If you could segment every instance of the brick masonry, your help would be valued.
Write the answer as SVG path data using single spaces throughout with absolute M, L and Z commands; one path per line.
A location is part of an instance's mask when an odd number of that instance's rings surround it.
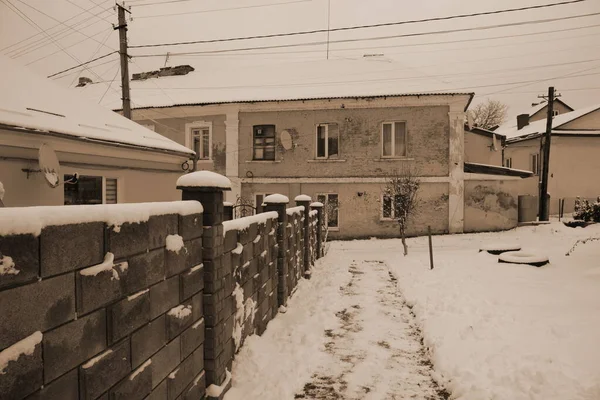
M 317 259 L 317 211 L 307 214 L 301 206 L 287 211 L 283 204 L 278 213 L 260 219 L 236 220 L 235 228 L 226 229 L 222 191 L 187 194 L 184 188 L 184 199 L 202 201 L 206 213 L 182 216 L 177 214 L 157 215 L 139 223 L 125 223 L 117 229 L 102 222 L 49 226 L 44 228 L 39 236 L 27 235 L 0 236 L 0 253 L 12 259 L 20 274 L 0 274 L 0 353 L 19 342 L 42 334 L 40 343 L 7 364 L 0 375 L 0 391 L 11 399 L 133 399 L 203 399 L 207 386 L 223 384 L 236 354 L 249 334 L 262 334 L 303 277 L 309 277 L 311 267 Z M 166 236 L 181 235 L 185 246 L 178 253 L 166 250 Z M 114 266 L 98 270 L 89 269 L 101 263 L 108 252 L 114 254 Z

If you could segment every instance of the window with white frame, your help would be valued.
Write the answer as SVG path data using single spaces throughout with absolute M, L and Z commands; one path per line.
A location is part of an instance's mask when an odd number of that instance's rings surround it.
M 117 200 L 118 190 L 117 179 L 113 178 L 108 178 L 100 176 L 78 176 L 76 180 L 73 175 L 64 175 L 64 205 L 78 205 L 101 204 L 116 204 Z
M 328 228 L 339 229 L 339 198 L 338 194 L 334 193 L 328 193 L 326 194 L 317 194 L 317 201 L 323 203 L 325 210 L 326 224 Z
M 318 124 L 316 132 L 316 159 L 337 159 L 339 156 L 339 130 L 337 124 Z
M 382 157 L 403 157 L 407 155 L 407 145 L 406 122 L 384 122 L 382 125 Z
M 192 123 L 186 124 L 185 146 L 195 151 L 198 160 L 212 160 L 212 122 L 208 121 L 197 121 Z
M 398 214 L 399 210 L 398 211 L 398 206 L 400 202 L 399 196 L 396 196 L 395 202 L 393 196 L 383 194 L 382 199 L 382 219 L 387 219 L 392 220 L 396 218 Z
M 534 174 L 535 175 L 539 175 L 539 154 L 532 154 L 530 157 L 530 169 Z
M 508 168 L 512 168 L 512 158 L 506 158 L 505 161 L 505 167 Z

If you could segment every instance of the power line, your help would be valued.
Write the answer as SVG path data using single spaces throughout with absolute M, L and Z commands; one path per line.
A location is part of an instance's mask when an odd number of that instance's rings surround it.
M 580 3 L 588 0 L 570 0 L 556 3 L 500 10 L 490 11 L 477 13 L 463 14 L 415 20 L 408 20 L 395 22 L 356 26 L 326 29 L 322 29 L 273 34 L 259 35 L 243 37 L 237 37 L 221 39 L 202 40 L 181 42 L 130 46 L 130 48 L 140 48 L 198 44 L 259 39 L 305 35 L 320 33 L 334 32 L 392 26 L 457 19 L 464 18 L 506 13 L 559 6 L 569 4 Z M 551 22 L 564 19 L 568 19 L 571 17 L 564 17 L 559 19 L 539 20 L 541 22 Z M 498 25 L 500 26 L 514 26 L 521 23 Z M 591 13 L 583 16 L 599 15 L 600 13 Z M 442 31 L 438 33 L 448 33 L 454 31 Z M 466 30 L 474 30 L 478 28 L 468 28 Z M 422 33 L 420 34 L 411 34 L 415 36 L 428 33 Z
M 115 73 L 106 90 L 98 102 L 98 104 L 100 104 L 109 90 L 110 90 L 120 70 L 119 65 L 119 63 L 117 63 L 117 68 Z
M 51 78 L 55 76 L 74 69 L 79 67 L 84 66 L 100 59 L 102 59 L 109 56 L 113 54 L 120 53 L 117 51 L 113 51 L 111 52 L 103 55 L 86 62 L 82 63 L 81 63 L 77 65 L 47 76 L 47 78 Z
M 590 28 L 600 27 L 600 24 L 562 29 L 557 29 L 521 34 L 499 36 L 484 38 L 477 38 L 445 41 L 405 44 L 399 44 L 374 47 L 377 49 L 386 48 L 415 47 L 433 45 L 437 45 L 483 41 L 531 36 L 546 34 L 550 34 Z M 169 52 L 169 56 L 207 55 L 210 54 L 219 54 L 238 51 L 248 51 L 258 49 L 266 49 L 288 47 L 288 45 L 277 45 L 273 46 L 264 46 L 259 48 L 255 47 L 233 49 L 184 52 L 177 53 Z M 315 52 L 321 52 L 321 50 L 301 50 L 299 51 L 260 53 L 253 53 L 247 55 L 281 54 L 312 53 Z M 358 47 L 339 49 L 332 49 L 331 52 L 338 52 L 356 50 L 370 50 L 374 48 L 371 46 L 369 47 Z M 162 53 L 158 54 L 146 54 L 134 55 L 131 57 L 165 57 L 165 54 Z M 520 42 L 515 44 L 497 45 L 500 46 L 506 46 L 531 43 L 538 43 L 536 42 Z M 324 44 L 326 42 L 316 42 L 313 44 L 303 44 L 303 46 L 307 46 Z M 582 37 L 586 36 L 597 35 L 598 33 L 595 34 L 576 36 L 572 38 Z M 431 51 L 441 51 L 436 49 Z M 238 55 L 245 55 L 247 54 L 235 54 Z
M 433 31 L 416 33 L 392 35 L 367 38 L 345 39 L 330 41 L 330 43 L 345 43 L 365 41 L 382 40 L 397 38 L 422 36 L 440 34 L 444 34 L 461 32 L 485 30 L 513 26 L 519 26 L 531 24 L 538 24 L 591 16 L 596 15 L 600 15 L 600 12 L 587 14 L 567 17 L 563 17 L 541 20 L 527 21 L 523 22 L 484 26 L 472 28 L 465 28 L 441 31 Z M 206 51 L 202 52 L 178 53 L 181 54 L 198 54 L 202 53 L 206 54 L 223 53 L 241 51 L 258 50 L 280 48 L 300 47 L 310 45 L 322 45 L 328 43 L 323 40 L 318 42 L 309 42 L 290 44 L 262 46 Z M 463 41 L 473 41 L 478 39 L 467 39 Z M 130 46 L 136 48 L 145 47 L 143 46 Z M 146 57 L 149 55 L 140 55 L 137 57 Z M 488 40 L 486 37 L 478 40 Z
M 294 0 L 290 1 L 276 3 L 271 3 L 255 5 L 245 6 L 226 8 L 195 11 L 184 12 L 178 13 L 162 14 L 142 16 L 136 17 L 136 19 L 163 17 L 178 16 L 183 15 L 196 14 L 216 12 L 234 10 L 257 8 L 267 7 L 272 6 L 278 6 L 290 4 L 297 3 L 311 2 L 313 0 Z M 162 3 L 157 3 L 141 4 L 133 6 L 135 7 L 139 7 L 159 4 L 172 3 L 184 1 L 191 1 L 189 0 L 175 0 Z

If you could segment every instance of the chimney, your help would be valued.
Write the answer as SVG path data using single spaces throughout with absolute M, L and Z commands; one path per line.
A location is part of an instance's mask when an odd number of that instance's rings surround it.
M 517 116 L 517 129 L 519 130 L 529 125 L 529 114 L 521 114 Z
M 76 87 L 82 87 L 87 85 L 93 83 L 93 82 L 90 78 L 84 77 L 79 77 L 79 81 Z

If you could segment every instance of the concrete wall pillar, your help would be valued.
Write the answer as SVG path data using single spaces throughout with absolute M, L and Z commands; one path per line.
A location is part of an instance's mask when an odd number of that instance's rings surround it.
M 278 194 L 274 194 L 264 198 L 265 210 L 267 212 L 274 211 L 278 213 L 278 224 L 276 233 L 278 246 L 277 266 L 278 272 L 278 302 L 279 306 L 286 306 L 289 294 L 289 289 L 287 284 L 288 280 L 287 249 L 287 237 L 286 239 L 285 234 L 287 223 L 287 216 L 286 207 L 290 200 L 285 196 Z
M 317 240 L 315 252 L 316 252 L 316 259 L 323 257 L 324 247 L 322 243 L 324 223 L 323 204 L 320 202 L 314 202 L 310 204 L 311 209 L 317 210 Z
M 449 114 L 449 123 L 450 127 L 449 132 L 449 213 L 448 217 L 449 225 L 449 233 L 462 233 L 464 228 L 464 131 L 465 111 L 461 108 L 455 108 L 451 106 Z

